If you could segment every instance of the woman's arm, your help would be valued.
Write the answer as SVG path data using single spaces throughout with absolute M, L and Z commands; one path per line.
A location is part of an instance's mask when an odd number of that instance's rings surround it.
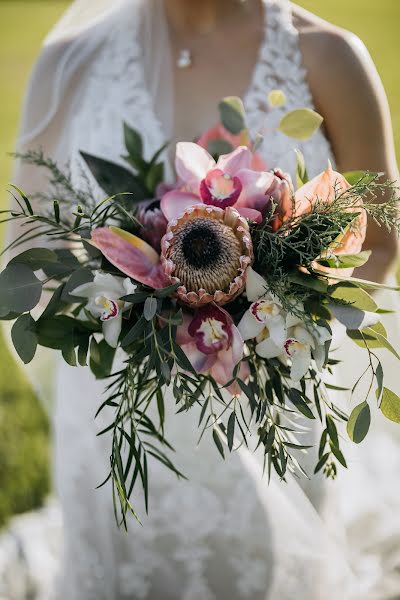
M 364 44 L 353 34 L 332 26 L 302 9 L 295 9 L 299 20 L 300 41 L 312 91 L 317 110 L 323 115 L 326 131 L 333 148 L 338 170 L 343 172 L 361 169 L 384 173 L 384 179 L 397 180 L 399 176 L 396 161 L 390 112 L 385 92 L 375 66 Z M 381 282 L 393 266 L 398 252 L 397 236 L 395 232 L 389 233 L 370 221 L 364 247 L 373 251 L 370 261 L 357 272 L 357 276 Z

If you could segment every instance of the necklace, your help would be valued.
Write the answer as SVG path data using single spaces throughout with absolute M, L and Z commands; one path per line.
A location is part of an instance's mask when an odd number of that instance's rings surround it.
M 192 65 L 192 52 L 187 48 L 183 48 L 179 50 L 178 58 L 177 56 L 176 64 L 179 69 L 186 69 L 191 67 Z
M 193 56 L 192 51 L 188 48 L 181 48 L 178 53 L 177 59 L 176 60 L 176 64 L 177 68 L 182 69 L 187 69 L 193 66 Z M 243 6 L 245 6 L 248 0 L 236 0 L 237 3 Z

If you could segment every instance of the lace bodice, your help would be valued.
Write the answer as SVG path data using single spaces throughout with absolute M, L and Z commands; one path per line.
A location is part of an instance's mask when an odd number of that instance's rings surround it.
M 290 494 L 278 482 L 268 486 L 261 476 L 260 461 L 247 451 L 236 453 L 223 465 L 210 439 L 205 439 L 199 449 L 195 449 L 198 414 L 174 415 L 172 398 L 166 398 L 170 413 L 166 433 L 177 451 L 178 464 L 189 477 L 188 482 L 179 482 L 157 463 L 150 464 L 151 481 L 150 516 L 143 519 L 143 528 L 132 522 L 129 535 L 115 532 L 109 489 L 93 490 L 107 472 L 107 439 L 94 437 L 93 414 L 104 384 L 94 382 L 89 372 L 60 365 L 57 388 L 56 437 L 57 479 L 65 516 L 67 544 L 66 567 L 62 597 L 79 600 L 146 599 L 155 598 L 195 600 L 276 598 L 277 589 L 281 600 L 297 597 L 300 579 L 305 600 L 320 598 L 318 591 L 327 574 L 322 563 L 330 551 L 328 542 L 315 534 L 313 542 L 308 540 L 309 529 L 297 515 L 298 506 L 307 502 L 301 489 L 293 483 Z M 133 3 L 122 19 L 116 16 L 107 35 L 107 40 L 89 66 L 77 95 L 70 128 L 70 154 L 77 179 L 80 175 L 78 152 L 83 150 L 118 161 L 123 153 L 122 120 L 141 131 L 147 158 L 163 144 L 163 127 L 156 115 L 153 99 L 146 86 L 143 64 L 143 53 L 138 34 L 139 23 Z M 280 88 L 287 96 L 286 109 L 313 105 L 298 45 L 298 35 L 292 24 L 290 3 L 286 0 L 264 0 L 265 34 L 250 86 L 244 98 L 251 130 L 265 132 L 265 159 L 271 167 L 278 166 L 294 174 L 295 160 L 292 141 L 276 131 L 276 125 L 282 110 L 269 111 L 266 100 L 269 90 Z M 330 153 L 329 143 L 320 131 L 309 141 L 298 145 L 305 154 L 310 174 L 323 170 Z M 310 509 L 309 522 L 316 522 L 315 530 L 319 529 L 318 517 Z M 308 546 L 306 556 L 299 562 L 300 549 Z M 331 586 L 333 596 L 339 589 L 336 579 Z M 294 540 L 289 548 L 284 543 L 289 538 Z
M 165 143 L 163 126 L 156 113 L 154 100 L 147 89 L 143 67 L 143 51 L 139 37 L 140 22 L 132 5 L 130 17 L 123 20 L 116 18 L 107 37 L 107 42 L 99 51 L 83 81 L 82 90 L 77 96 L 71 131 L 72 156 L 77 155 L 80 148 L 118 161 L 123 152 L 122 121 L 124 120 L 140 130 L 145 142 L 145 152 L 148 157 Z M 265 135 L 265 142 L 262 150 L 268 165 L 272 168 L 279 166 L 294 175 L 295 167 L 295 157 L 294 148 L 299 148 L 305 155 L 309 174 L 313 175 L 325 168 L 328 158 L 332 159 L 329 143 L 321 130 L 306 142 L 295 142 L 279 132 L 276 126 L 284 111 L 302 107 L 314 108 L 298 42 L 298 33 L 292 24 L 291 6 L 289 0 L 263 0 L 264 10 L 264 36 L 249 87 L 244 98 L 250 129 L 254 134 L 259 131 Z M 280 89 L 286 94 L 287 102 L 284 107 L 271 110 L 268 106 L 267 95 L 272 89 Z

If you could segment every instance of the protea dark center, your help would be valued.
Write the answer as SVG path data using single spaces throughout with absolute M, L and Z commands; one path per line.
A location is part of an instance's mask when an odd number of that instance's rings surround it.
M 167 253 L 167 257 L 172 260 L 175 265 L 174 274 L 188 290 L 197 291 L 203 289 L 210 293 L 214 293 L 218 289 L 224 291 L 228 289 L 230 284 L 237 274 L 240 267 L 240 258 L 243 252 L 241 243 L 232 228 L 219 221 L 202 217 L 198 217 L 184 223 L 176 232 Z

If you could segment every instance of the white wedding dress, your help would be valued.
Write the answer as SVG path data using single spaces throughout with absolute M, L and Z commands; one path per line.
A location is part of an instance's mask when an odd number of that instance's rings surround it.
M 166 436 L 176 449 L 175 462 L 189 480 L 179 480 L 158 463 L 150 463 L 150 511 L 146 517 L 139 490 L 133 500 L 144 526 L 131 519 L 128 533 L 118 530 L 114 520 L 110 487 L 95 489 L 108 472 L 110 445 L 108 436 L 95 436 L 107 421 L 105 414 L 94 422 L 94 415 L 102 397 L 104 382 L 96 382 L 88 369 L 69 367 L 60 360 L 55 363 L 54 408 L 55 478 L 64 518 L 65 549 L 56 596 L 58 600 L 233 600 L 245 599 L 308 600 L 396 598 L 377 594 L 375 584 L 383 579 L 378 558 L 360 562 L 355 539 L 346 544 L 345 525 L 361 522 L 362 506 L 352 515 L 354 485 L 349 481 L 327 484 L 321 476 L 302 483 L 292 478 L 285 484 L 273 478 L 269 485 L 261 470 L 262 458 L 242 448 L 222 461 L 209 434 L 198 445 L 197 411 L 175 415 L 173 398 L 168 395 Z M 23 150 L 38 145 L 60 162 L 72 160 L 73 175 L 79 183 L 80 172 L 78 153 L 80 149 L 118 162 L 123 151 L 122 120 L 141 131 L 148 157 L 166 141 L 171 125 L 166 107 L 169 89 L 164 70 L 155 57 L 154 45 L 168 43 L 165 27 L 157 30 L 162 2 L 129 0 L 105 4 L 92 20 L 90 2 L 79 1 L 49 37 L 33 75 L 25 109 L 20 146 Z M 283 89 L 288 99 L 287 109 L 313 105 L 288 0 L 264 0 L 265 34 L 245 102 L 251 129 L 265 131 L 264 157 L 270 167 L 279 166 L 293 173 L 295 162 L 292 141 L 274 130 L 281 111 L 268 112 L 265 95 L 272 89 Z M 324 169 L 331 154 L 330 145 L 321 131 L 308 142 L 297 144 L 304 153 L 311 176 Z M 20 166 L 17 181 L 23 189 L 46 185 L 33 170 Z M 81 16 L 77 26 L 71 15 L 75 9 Z M 46 362 L 47 375 L 52 363 Z

